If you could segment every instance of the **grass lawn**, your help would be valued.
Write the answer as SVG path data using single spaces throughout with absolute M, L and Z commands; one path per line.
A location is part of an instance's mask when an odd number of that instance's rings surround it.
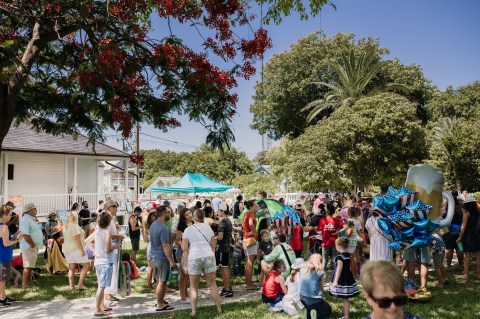
M 426 304 L 416 303 L 410 303 L 406 306 L 407 310 L 425 319 L 432 318 L 448 319 L 453 318 L 471 319 L 480 318 L 480 281 L 472 278 L 467 282 L 457 277 L 461 274 L 460 269 L 454 267 L 449 273 L 449 285 L 444 288 L 435 288 L 436 281 L 433 271 L 429 275 L 429 287 L 433 295 L 432 301 Z M 26 289 L 7 287 L 7 294 L 14 299 L 23 301 L 65 299 L 70 299 L 94 297 L 96 290 L 96 277 L 93 271 L 87 277 L 85 283 L 89 290 L 84 291 L 74 291 L 69 288 L 66 274 L 56 275 L 42 272 L 40 279 L 34 282 L 32 288 Z M 275 314 L 268 311 L 268 307 L 259 301 L 236 303 L 224 306 L 224 313 L 220 315 L 216 314 L 214 307 L 206 307 L 198 309 L 198 318 L 253 318 L 258 319 L 289 318 L 284 314 Z M 351 298 L 351 318 L 362 318 L 369 312 L 369 308 L 363 297 Z M 142 272 L 140 278 L 132 281 L 132 294 L 145 293 L 151 293 L 155 291 L 147 289 L 146 272 Z M 342 305 L 341 301 L 330 297 L 327 292 L 326 300 L 331 304 L 334 311 L 334 318 L 341 317 Z M 190 318 L 189 312 L 179 311 L 162 317 L 167 318 Z M 146 261 L 144 249 L 139 252 L 137 260 Z M 232 279 L 232 284 L 244 284 L 244 278 Z M 44 269 L 43 258 L 39 258 L 39 267 Z M 221 278 L 217 278 L 217 285 L 222 286 Z M 202 282 L 200 287 L 206 287 L 206 283 Z M 139 261 L 139 266 L 145 264 Z M 78 275 L 75 280 L 78 281 Z

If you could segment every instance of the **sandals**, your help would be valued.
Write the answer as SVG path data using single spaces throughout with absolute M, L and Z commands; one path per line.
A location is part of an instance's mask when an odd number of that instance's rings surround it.
M 116 301 L 116 302 L 120 301 L 120 299 L 112 295 L 110 295 L 109 299 L 107 296 L 106 300 L 111 301 Z
M 175 308 L 169 305 L 165 305 L 164 307 L 160 308 L 156 308 L 157 313 L 158 312 L 162 312 L 173 311 L 174 309 Z
M 107 315 L 107 313 L 103 312 L 95 312 L 94 315 L 94 317 L 103 317 Z
M 75 290 L 80 291 L 84 291 L 88 289 L 87 287 L 75 287 Z

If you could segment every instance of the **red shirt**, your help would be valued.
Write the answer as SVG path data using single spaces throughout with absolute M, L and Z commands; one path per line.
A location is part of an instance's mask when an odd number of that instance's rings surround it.
M 253 237 L 257 237 L 254 235 L 255 236 L 251 236 L 249 233 L 253 231 L 255 233 L 257 221 L 255 217 L 253 212 L 249 211 L 247 211 L 244 216 L 242 224 L 242 226 L 244 233 L 244 239 L 247 239 Z M 250 220 L 253 219 L 253 224 L 254 228 L 252 230 L 250 227 Z
M 322 233 L 322 247 L 335 247 L 335 240 L 339 237 L 331 235 L 339 230 L 338 229 L 343 227 L 344 223 L 340 219 L 333 217 L 328 216 L 324 218 L 321 218 L 317 227 Z
M 293 232 L 292 237 L 289 243 L 293 250 L 303 250 L 303 229 L 301 225 L 297 224 Z
M 264 278 L 262 289 L 262 295 L 263 295 L 268 298 L 276 298 L 278 297 L 280 292 L 281 292 L 281 288 L 280 284 L 275 281 L 276 277 L 280 276 L 282 274 L 281 273 L 275 270 L 271 270 Z

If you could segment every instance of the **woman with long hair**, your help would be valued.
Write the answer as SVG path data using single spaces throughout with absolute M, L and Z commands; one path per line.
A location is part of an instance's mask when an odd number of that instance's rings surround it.
M 476 201 L 471 194 L 465 198 L 463 205 L 464 206 L 463 219 L 459 236 L 456 242 L 458 243 L 462 243 L 464 254 L 465 252 L 464 261 L 464 273 L 463 278 L 468 280 L 469 274 L 469 265 L 471 257 L 475 256 L 476 262 L 476 278 L 480 280 L 480 213 Z
M 179 219 L 175 238 L 175 242 L 177 249 L 175 253 L 178 261 L 180 261 L 182 257 L 183 253 L 181 245 L 183 234 L 186 228 L 190 226 L 194 223 L 193 219 L 193 215 L 191 211 L 185 207 L 180 209 L 179 214 Z M 187 298 L 187 288 L 188 274 L 184 271 L 183 267 L 180 267 L 178 286 L 179 286 L 181 300 L 180 303 L 189 303 L 191 299 Z
M 147 250 L 147 263 L 148 267 L 147 274 L 147 280 L 149 290 L 154 288 L 152 284 L 153 270 L 151 262 L 150 247 L 150 227 L 155 220 L 157 219 L 156 215 L 156 211 L 154 208 L 148 215 L 145 224 L 144 229 L 145 227 L 145 237 L 147 245 L 146 252 Z
M 222 313 L 219 291 L 215 281 L 216 276 L 215 243 L 215 236 L 208 224 L 204 223 L 205 213 L 202 209 L 197 209 L 194 213 L 194 219 L 195 223 L 185 229 L 181 243 L 183 252 L 182 259 L 182 264 L 188 265 L 188 271 L 190 283 L 191 317 L 196 316 L 196 312 L 198 295 L 198 286 L 202 272 L 205 276 L 206 282 L 216 306 L 217 312 Z
M 72 210 L 67 213 L 66 222 L 63 229 L 64 242 L 62 248 L 62 250 L 65 255 L 66 260 L 68 264 L 68 277 L 70 288 L 80 290 L 84 290 L 88 288 L 83 283 L 89 269 L 90 263 L 86 252 L 85 241 L 85 234 L 83 229 L 78 225 L 78 213 L 74 210 Z M 81 265 L 82 268 L 80 274 L 78 286 L 75 286 L 74 280 L 76 265 Z
M 330 316 L 332 312 L 331 307 L 323 298 L 323 293 L 325 274 L 322 262 L 322 256 L 316 253 L 311 255 L 307 263 L 307 265 L 300 270 L 300 300 L 307 310 L 307 319 L 312 319 L 311 312 L 315 310 L 317 318 L 326 318 Z

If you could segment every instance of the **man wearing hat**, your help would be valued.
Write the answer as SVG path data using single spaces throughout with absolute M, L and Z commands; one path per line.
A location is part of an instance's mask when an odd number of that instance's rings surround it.
M 47 244 L 49 239 L 51 239 L 55 228 L 58 224 L 56 212 L 53 212 L 48 215 L 48 218 L 45 224 L 45 244 Z M 44 253 L 44 259 L 46 260 L 48 256 L 47 247 Z
M 37 224 L 35 216 L 37 215 L 37 210 L 35 204 L 30 203 L 25 206 L 25 210 L 23 216 L 20 221 L 19 228 L 20 232 L 23 234 L 23 238 L 20 242 L 20 248 L 22 255 L 24 271 L 23 269 L 22 287 L 26 289 L 31 282 L 31 269 L 36 268 L 36 264 L 38 256 L 38 252 L 43 246 L 43 235 Z

